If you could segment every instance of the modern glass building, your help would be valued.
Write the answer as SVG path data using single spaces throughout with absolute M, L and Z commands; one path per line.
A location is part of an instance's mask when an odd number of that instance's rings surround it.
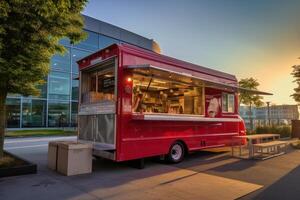
M 78 80 L 74 79 L 78 76 L 78 66 L 76 61 L 98 50 L 115 43 L 127 43 L 141 47 L 150 50 L 157 48 L 157 44 L 152 40 L 115 26 L 95 19 L 84 15 L 85 21 L 85 25 L 84 29 L 88 34 L 87 40 L 75 45 L 70 44 L 69 40 L 65 39 L 60 42 L 66 47 L 67 51 L 65 55 L 54 55 L 51 60 L 51 70 L 48 76 L 45 77 L 46 83 L 42 86 L 38 87 L 41 91 L 39 96 L 34 96 L 26 97 L 16 94 L 9 94 L 6 102 L 7 108 L 7 128 L 31 128 L 62 127 L 77 127 L 78 91 Z

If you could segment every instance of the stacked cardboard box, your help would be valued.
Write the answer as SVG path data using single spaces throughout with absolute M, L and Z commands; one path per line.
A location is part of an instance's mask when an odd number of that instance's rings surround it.
M 48 164 L 49 168 L 53 170 L 57 170 L 58 172 L 68 176 L 81 174 L 88 173 L 92 173 L 92 145 L 86 144 L 70 141 L 59 141 L 57 142 L 50 142 L 48 150 Z

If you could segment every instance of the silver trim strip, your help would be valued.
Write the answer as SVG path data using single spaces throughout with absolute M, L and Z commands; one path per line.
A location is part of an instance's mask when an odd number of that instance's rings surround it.
M 169 115 L 165 115 L 157 114 L 159 115 L 153 114 L 143 114 L 139 115 L 139 114 L 137 115 L 133 115 L 133 119 L 139 120 L 143 120 L 164 121 L 192 121 L 211 122 L 241 122 L 242 120 L 238 118 L 211 118 L 200 116 L 183 116 Z
M 228 133 L 220 133 L 204 134 L 190 135 L 172 136 L 168 136 L 150 137 L 126 138 L 125 138 L 121 140 L 125 142 L 128 141 L 137 141 L 154 140 L 170 139 L 187 138 L 204 137 L 222 136 L 237 136 L 239 135 L 238 132 L 232 132 Z

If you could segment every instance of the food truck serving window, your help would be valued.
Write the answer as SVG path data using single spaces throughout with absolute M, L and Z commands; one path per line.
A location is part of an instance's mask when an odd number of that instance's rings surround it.
M 132 107 L 132 111 L 138 113 L 160 113 L 179 114 L 202 115 L 204 114 L 204 106 L 203 83 L 199 82 L 196 83 L 191 80 L 191 78 L 169 73 L 167 72 L 156 70 L 136 70 L 133 74 L 133 84 Z
M 85 104 L 90 103 L 97 103 L 105 101 L 114 101 L 115 97 L 115 69 L 114 62 L 109 62 L 102 64 L 90 71 L 83 71 L 81 75 L 82 76 L 81 97 L 81 102 Z
M 222 111 L 225 112 L 233 113 L 234 111 L 234 96 L 233 94 L 223 93 L 222 98 Z

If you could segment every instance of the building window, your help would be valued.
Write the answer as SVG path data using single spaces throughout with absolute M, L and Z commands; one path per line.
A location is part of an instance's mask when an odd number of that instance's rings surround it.
M 49 76 L 49 99 L 56 99 L 69 100 L 70 96 L 70 74 L 68 73 L 55 72 L 51 72 Z
M 77 118 L 78 108 L 78 103 L 76 102 L 72 102 L 71 107 L 71 125 L 72 127 L 76 127 L 78 122 Z
M 68 47 L 67 50 L 64 55 L 55 54 L 52 58 L 51 61 L 51 69 L 55 70 L 62 71 L 70 72 L 70 68 L 71 64 L 70 61 L 70 50 Z
M 78 75 L 73 75 L 72 78 L 72 100 L 78 101 L 79 99 L 79 95 L 78 97 L 79 91 L 79 84 Z
M 78 44 L 74 45 L 76 47 L 89 50 L 94 51 L 98 50 L 99 49 L 98 47 L 99 41 L 98 34 L 93 32 L 87 31 L 85 31 L 88 35 L 86 39 L 86 40 L 83 41 Z
M 34 95 L 34 97 L 43 98 L 47 98 L 47 79 L 43 80 L 45 81 L 45 83 L 41 85 L 37 85 L 36 88 L 38 91 L 39 89 L 39 93 L 38 95 Z
M 75 49 L 72 49 L 72 73 L 76 73 L 77 74 L 79 73 L 79 69 L 78 66 L 77 61 L 91 54 L 91 52 L 84 51 Z
M 233 113 L 234 111 L 234 96 L 233 94 L 223 93 L 222 98 L 222 111 L 225 112 Z
M 7 98 L 6 101 L 6 118 L 7 122 L 6 127 L 9 128 L 19 128 L 20 126 L 20 99 Z
M 11 97 L 21 97 L 21 95 L 16 93 L 8 93 L 8 95 L 6 96 Z
M 69 125 L 70 106 L 69 102 L 56 101 L 50 100 L 48 104 L 48 126 L 51 127 L 68 127 Z
M 119 44 L 120 42 L 119 40 L 106 36 L 100 34 L 99 37 L 99 49 L 102 49 L 106 47 L 116 43 Z
M 45 127 L 46 125 L 46 102 L 47 101 L 43 100 L 23 99 L 23 103 L 22 110 L 23 110 L 22 115 L 22 127 Z

